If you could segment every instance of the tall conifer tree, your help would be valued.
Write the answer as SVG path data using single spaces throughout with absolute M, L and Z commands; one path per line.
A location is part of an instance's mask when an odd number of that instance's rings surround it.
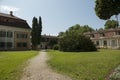
M 42 20 L 40 15 L 39 19 L 38 28 L 38 37 L 39 35 L 38 40 L 39 40 L 38 44 L 40 44 L 41 39 L 40 41 L 41 37 L 42 27 Z
M 33 17 L 32 24 L 32 33 L 31 31 L 32 40 L 31 38 L 32 44 L 32 48 L 35 49 L 37 48 L 38 40 L 38 34 L 36 33 L 38 33 L 37 29 L 38 31 L 38 21 L 36 17 Z
M 39 22 L 36 17 L 33 17 L 32 24 L 32 30 L 31 34 L 32 38 L 31 40 L 32 42 L 32 47 L 33 49 L 37 49 L 37 46 L 40 45 L 41 34 L 42 30 L 42 21 L 40 16 L 39 18 Z

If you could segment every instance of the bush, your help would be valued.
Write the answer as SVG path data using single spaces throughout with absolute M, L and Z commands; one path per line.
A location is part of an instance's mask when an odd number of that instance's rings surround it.
M 59 48 L 61 51 L 72 52 L 88 51 L 96 51 L 97 50 L 94 44 L 90 39 L 90 38 L 83 36 L 85 35 L 79 34 L 72 32 L 72 35 L 70 32 L 69 34 L 67 33 L 66 35 L 59 39 L 59 47 L 61 48 Z
M 55 50 L 59 50 L 59 45 L 57 44 L 53 46 L 54 51 Z

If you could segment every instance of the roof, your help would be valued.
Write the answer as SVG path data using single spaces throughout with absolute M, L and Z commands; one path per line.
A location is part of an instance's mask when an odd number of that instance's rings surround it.
M 113 32 L 120 31 L 120 27 L 114 29 L 112 29 L 114 28 L 102 30 L 98 30 L 90 32 L 86 32 L 83 34 L 87 35 L 92 34 L 104 33 L 109 32 Z
M 42 38 L 57 38 L 57 36 L 46 35 L 42 35 Z
M 24 20 L 13 15 L 12 12 L 10 14 L 0 13 L 0 25 L 11 26 L 12 27 L 23 28 L 30 29 L 30 27 L 26 21 L 27 20 Z

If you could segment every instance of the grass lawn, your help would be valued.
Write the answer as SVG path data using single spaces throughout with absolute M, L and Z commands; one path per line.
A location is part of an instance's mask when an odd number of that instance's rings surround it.
M 63 52 L 51 50 L 48 50 L 48 53 L 50 57 L 50 60 L 48 60 L 48 65 L 49 63 L 50 67 L 59 72 L 63 74 L 65 74 L 69 76 L 74 80 L 104 80 L 105 76 L 111 69 L 115 68 L 116 65 L 120 64 L 120 50 L 106 50 L 102 49 L 96 52 Z
M 29 58 L 33 56 L 37 55 L 38 52 L 36 51 L 11 51 L 3 52 L 5 51 L 2 52 L 1 50 L 0 55 L 0 80 L 19 80 L 20 76 L 22 72 L 23 66 L 22 64 Z

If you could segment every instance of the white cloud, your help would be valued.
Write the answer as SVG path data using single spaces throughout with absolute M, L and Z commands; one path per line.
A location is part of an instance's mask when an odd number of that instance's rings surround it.
M 0 5 L 0 11 L 4 11 L 2 12 L 6 11 L 4 12 L 13 11 L 19 11 L 20 9 L 16 7 L 12 6 L 4 5 Z

